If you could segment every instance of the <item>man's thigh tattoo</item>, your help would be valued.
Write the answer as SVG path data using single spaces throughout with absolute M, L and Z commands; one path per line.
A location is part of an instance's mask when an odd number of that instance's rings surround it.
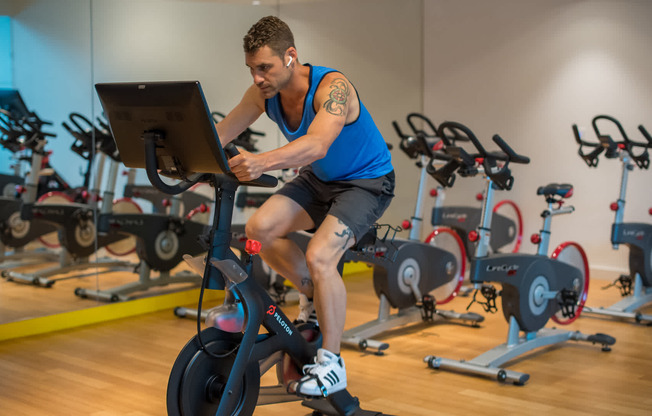
M 343 244 L 342 248 L 343 250 L 347 248 L 348 243 L 352 237 L 354 239 L 354 235 L 351 229 L 347 226 L 346 227 L 346 228 L 339 233 L 335 231 L 335 235 L 342 238 L 346 237 L 346 239 Z M 345 225 L 342 221 L 338 219 L 338 223 L 344 225 Z

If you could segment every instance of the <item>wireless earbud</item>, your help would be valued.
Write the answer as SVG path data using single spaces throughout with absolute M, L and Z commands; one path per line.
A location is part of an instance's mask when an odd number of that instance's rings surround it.
M 286 63 L 286 67 L 289 67 L 293 60 L 293 58 L 294 57 L 290 56 L 290 60 L 289 58 L 287 65 Z

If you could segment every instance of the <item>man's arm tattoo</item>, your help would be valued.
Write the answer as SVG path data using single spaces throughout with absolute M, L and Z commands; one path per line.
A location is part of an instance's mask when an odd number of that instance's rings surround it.
M 343 250 L 347 248 L 348 242 L 349 242 L 351 238 L 355 238 L 355 237 L 352 231 L 349 227 L 344 228 L 341 233 L 335 232 L 335 235 L 339 237 L 346 237 L 346 239 L 342 247 Z M 337 220 L 340 224 L 345 225 L 341 220 Z
M 348 83 L 342 78 L 335 78 L 330 85 L 331 90 L 329 94 L 329 99 L 324 103 L 323 108 L 331 114 L 339 116 L 346 116 L 346 105 L 347 99 L 350 93 Z

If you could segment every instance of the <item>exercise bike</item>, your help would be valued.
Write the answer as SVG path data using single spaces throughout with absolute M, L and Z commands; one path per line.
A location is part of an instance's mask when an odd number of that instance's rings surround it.
M 419 113 L 410 113 L 406 118 L 407 123 L 411 128 L 413 135 L 405 135 L 395 120 L 391 123 L 400 139 L 399 148 L 411 159 L 416 160 L 415 164 L 420 170 L 420 176 L 415 213 L 410 219 L 403 222 L 402 227 L 410 231 L 409 239 L 419 239 L 423 224 L 421 205 L 424 198 L 427 179 L 428 162 L 433 160 L 436 151 L 442 147 L 435 126 L 429 118 Z M 426 241 L 435 244 L 438 236 L 451 230 L 455 231 L 459 236 L 463 244 L 461 248 L 466 259 L 470 261 L 475 248 L 475 243 L 469 239 L 469 234 L 475 230 L 481 219 L 481 208 L 455 205 L 451 206 L 444 205 L 446 191 L 443 186 L 439 185 L 428 193 L 435 199 L 431 214 L 431 225 L 435 228 L 427 234 Z M 493 252 L 518 252 L 522 242 L 522 216 L 517 204 L 513 201 L 506 199 L 496 203 L 493 209 L 492 236 L 491 248 Z M 465 136 L 458 136 L 448 138 L 454 145 L 456 141 L 464 142 Z M 484 198 L 483 193 L 478 193 L 474 198 L 481 202 Z M 424 128 L 417 127 L 417 123 L 422 123 Z
M 97 151 L 99 158 L 95 163 L 97 167 L 93 187 L 89 190 L 84 202 L 57 204 L 43 204 L 35 201 L 33 192 L 26 192 L 20 212 L 22 220 L 40 219 L 57 227 L 59 241 L 62 247 L 59 256 L 59 264 L 24 273 L 13 270 L 2 271 L 2 276 L 13 282 L 32 284 L 44 287 L 51 287 L 58 281 L 82 277 L 84 273 L 75 273 L 90 269 L 103 272 L 122 270 L 133 270 L 136 265 L 127 261 L 110 258 L 98 258 L 91 262 L 88 258 L 99 249 L 128 240 L 128 236 L 116 233 L 98 235 L 95 222 L 95 212 L 102 200 L 102 207 L 113 204 L 114 189 L 109 187 L 104 190 L 102 197 L 99 197 L 105 158 L 109 158 L 109 170 L 115 169 L 119 163 L 119 155 L 109 133 L 95 127 L 87 120 L 90 130 L 74 136 L 73 151 L 78 147 L 76 153 L 94 155 Z M 133 248 L 133 240 L 125 245 L 116 246 L 114 253 L 129 254 Z M 140 211 L 136 203 L 124 203 L 127 210 Z M 78 126 L 82 117 L 73 113 L 71 121 Z M 28 190 L 36 187 L 30 175 L 26 184 Z M 81 152 L 81 147 L 91 147 Z
M 31 167 L 26 180 L 16 188 L 14 194 L 0 197 L 0 267 L 4 270 L 40 262 L 56 261 L 58 254 L 48 249 L 39 248 L 32 250 L 25 250 L 26 246 L 33 241 L 39 241 L 48 248 L 58 248 L 57 227 L 41 219 L 25 220 L 21 217 L 21 208 L 26 199 L 38 199 L 39 204 L 68 203 L 72 200 L 66 195 L 55 189 L 45 188 L 51 181 L 42 181 L 41 175 L 47 156 L 46 146 L 47 139 L 56 135 L 44 131 L 44 127 L 52 123 L 40 119 L 36 114 L 28 109 L 17 90 L 0 89 L 0 145 L 17 155 L 17 165 L 23 162 L 29 162 Z M 7 249 L 12 247 L 13 251 L 8 253 Z
M 204 276 L 202 288 L 228 290 L 239 303 L 241 325 L 235 325 L 231 332 L 213 327 L 201 331 L 198 319 L 198 333 L 182 350 L 172 368 L 167 391 L 168 415 L 251 415 L 257 405 L 298 399 L 298 395 L 290 393 L 295 382 L 284 377 L 306 364 L 314 357 L 321 340 L 310 324 L 296 328 L 249 273 L 249 267 L 231 251 L 231 224 L 235 192 L 240 185 L 270 187 L 276 186 L 276 179 L 266 175 L 249 182 L 239 182 L 230 171 L 199 82 L 98 84 L 96 88 L 124 162 L 128 167 L 145 168 L 152 184 L 166 193 L 178 194 L 199 181 L 208 181 L 215 187 L 215 208 L 207 262 L 203 269 Z M 351 415 L 377 415 L 381 413 L 360 410 L 358 400 L 342 389 L 324 398 L 304 401 L 306 405 L 328 414 Z M 276 367 L 279 384 L 261 388 L 261 374 Z M 173 186 L 164 182 L 158 174 L 183 179 Z M 303 336 L 309 332 L 314 335 L 310 341 Z
M 639 323 L 645 321 L 652 324 L 652 315 L 639 313 L 639 309 L 652 302 L 652 224 L 624 222 L 625 198 L 629 173 L 636 167 L 647 170 L 649 166 L 648 148 L 652 148 L 652 138 L 643 126 L 639 125 L 638 129 L 646 139 L 648 143 L 641 143 L 630 140 L 620 122 L 611 116 L 599 115 L 592 119 L 592 125 L 599 142 L 595 143 L 585 141 L 581 137 L 577 125 L 572 125 L 575 139 L 579 146 L 579 154 L 589 167 L 597 167 L 600 155 L 604 153 L 606 159 L 621 159 L 622 169 L 619 197 L 617 201 L 611 204 L 611 210 L 615 212 L 614 224 L 612 225 L 611 240 L 614 249 L 618 249 L 621 243 L 629 248 L 629 274 L 620 275 L 611 286 L 616 286 L 624 299 L 608 307 L 585 307 L 584 311 L 592 314 L 634 320 Z M 615 141 L 610 135 L 602 133 L 597 125 L 601 121 L 616 125 L 623 141 Z M 637 155 L 637 149 L 642 149 Z
M 474 258 L 471 262 L 470 280 L 477 288 L 473 301 L 479 293 L 487 300 L 479 301 L 487 312 L 497 312 L 496 299 L 501 296 L 503 314 L 509 325 L 507 341 L 471 360 L 458 361 L 427 355 L 424 360 L 430 368 L 454 370 L 488 377 L 501 381 L 508 381 L 520 386 L 529 379 L 529 374 L 502 368 L 503 364 L 536 348 L 561 343 L 569 340 L 584 341 L 601 344 L 603 351 L 608 351 L 615 342 L 614 338 L 604 334 L 585 335 L 580 332 L 543 328 L 550 319 L 560 324 L 569 324 L 579 316 L 585 303 L 589 284 L 588 262 L 581 246 L 574 242 L 563 243 L 548 257 L 551 221 L 553 216 L 573 212 L 573 206 L 563 206 L 563 199 L 572 195 L 572 185 L 552 184 L 538 188 L 537 193 L 545 198 L 548 208 L 541 214 L 544 221 L 541 231 L 532 241 L 538 244 L 537 255 L 517 253 L 489 254 L 493 198 L 495 189 L 510 190 L 514 179 L 509 168 L 509 163 L 528 164 L 529 158 L 516 154 L 497 134 L 492 137 L 502 152 L 487 152 L 472 131 L 462 124 L 454 122 L 444 122 L 438 129 L 444 143 L 444 151 L 451 161 L 439 169 L 431 169 L 433 177 L 442 185 L 451 186 L 456 177 L 456 173 L 463 177 L 470 177 L 482 174 L 486 181 L 486 190 L 482 210 L 482 220 L 477 232 L 477 245 Z M 449 132 L 466 135 L 475 148 L 476 153 L 469 154 L 462 148 L 454 145 L 447 139 Z M 500 294 L 492 284 L 499 283 L 502 287 Z
M 482 208 L 456 205 L 444 205 L 446 193 L 444 185 L 439 184 L 429 193 L 435 200 L 431 215 L 431 223 L 433 230 L 427 234 L 424 241 L 454 253 L 460 262 L 459 275 L 447 285 L 437 290 L 436 294 L 438 306 L 444 304 L 459 296 L 466 296 L 474 290 L 468 285 L 467 264 L 471 259 L 474 252 L 476 242 L 468 236 L 473 236 L 481 218 Z M 409 230 L 409 239 L 420 240 L 423 226 L 422 207 L 426 187 L 429 163 L 442 164 L 446 161 L 435 159 L 436 152 L 443 144 L 437 135 L 436 128 L 430 119 L 420 113 L 409 113 L 406 120 L 415 135 L 405 135 L 396 121 L 391 122 L 400 140 L 400 149 L 411 159 L 418 160 L 414 163 L 421 170 L 414 214 L 410 219 L 403 221 L 402 228 Z M 523 225 L 520 210 L 515 202 L 505 199 L 496 203 L 493 209 L 491 248 L 493 252 L 518 252 L 521 246 Z M 462 136 L 449 137 L 450 142 L 469 140 Z M 485 198 L 482 193 L 477 193 L 476 200 L 481 201 Z M 416 123 L 422 123 L 425 128 L 417 128 Z

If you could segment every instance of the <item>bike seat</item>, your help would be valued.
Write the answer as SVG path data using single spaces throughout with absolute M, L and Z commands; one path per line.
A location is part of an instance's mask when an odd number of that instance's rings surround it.
M 558 196 L 562 198 L 568 198 L 572 196 L 573 192 L 573 186 L 570 184 L 562 184 L 552 183 L 544 186 L 540 186 L 537 190 L 537 195 L 554 196 Z

